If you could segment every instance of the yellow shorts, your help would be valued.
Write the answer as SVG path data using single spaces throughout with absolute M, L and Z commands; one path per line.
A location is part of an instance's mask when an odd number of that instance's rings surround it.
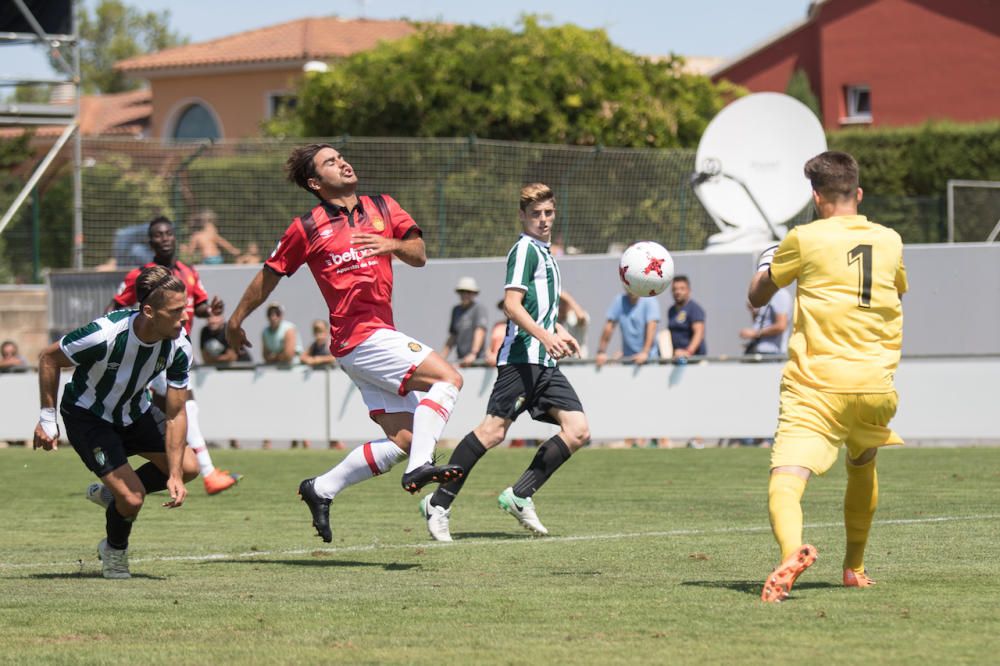
M 887 425 L 897 411 L 898 397 L 895 391 L 886 393 L 848 394 L 828 393 L 790 382 L 781 382 L 779 421 L 771 456 L 771 468 L 783 466 L 802 466 L 819 475 L 825 473 L 836 461 L 841 446 L 846 445 L 849 457 L 854 460 L 869 449 L 890 445 L 903 444 L 903 440 Z

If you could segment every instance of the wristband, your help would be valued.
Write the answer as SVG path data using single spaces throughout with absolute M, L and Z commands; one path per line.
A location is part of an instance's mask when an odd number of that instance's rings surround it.
M 778 245 L 774 245 L 765 249 L 759 256 L 757 264 L 757 270 L 758 272 L 766 270 L 771 266 L 775 254 L 778 247 Z
M 47 436 L 54 439 L 59 435 L 58 425 L 56 419 L 56 412 L 55 408 L 40 408 L 39 422 L 43 430 Z

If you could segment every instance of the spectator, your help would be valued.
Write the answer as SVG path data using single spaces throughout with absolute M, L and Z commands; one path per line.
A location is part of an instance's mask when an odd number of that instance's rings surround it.
M 261 263 L 261 258 L 258 246 L 256 242 L 250 241 L 247 246 L 246 252 L 237 257 L 235 261 L 236 264 L 257 264 Z
M 485 363 L 491 367 L 496 367 L 498 353 L 506 335 L 508 321 L 504 309 L 504 302 L 502 298 L 497 304 L 497 308 L 501 311 L 501 318 L 495 322 L 490 333 L 489 346 L 485 359 Z
M 273 302 L 267 307 L 268 326 L 262 331 L 262 353 L 266 364 L 298 364 L 302 350 L 295 325 L 283 319 L 283 309 L 280 304 Z
M 578 303 L 569 292 L 562 290 L 560 294 L 560 302 L 557 320 L 567 331 L 574 338 L 578 341 L 580 347 L 579 358 L 587 358 L 589 353 L 586 343 L 586 338 L 590 321 L 590 316 Z
M 237 352 L 230 347 L 225 336 L 225 319 L 222 313 L 216 314 L 210 313 L 207 319 L 206 324 L 200 331 L 199 344 L 202 356 L 203 363 L 207 365 L 219 365 L 237 361 L 242 362 L 253 362 L 249 353 L 245 348 Z
M 191 218 L 192 233 L 188 242 L 182 245 L 182 252 L 192 257 L 192 261 L 196 263 L 213 264 L 221 264 L 225 262 L 219 247 L 235 257 L 240 257 L 240 250 L 234 246 L 220 234 L 216 225 L 217 217 L 213 211 L 205 209 Z M 202 258 L 198 261 L 198 255 Z
M 608 360 L 607 350 L 616 324 L 620 326 L 622 334 L 622 353 L 614 357 L 640 366 L 650 359 L 659 357 L 657 348 L 654 343 L 660 318 L 658 304 L 655 297 L 646 297 L 640 298 L 626 292 L 615 297 L 608 310 L 606 323 L 602 332 L 595 361 L 597 367 L 603 366 Z
M 471 277 L 461 277 L 455 289 L 461 302 L 452 309 L 448 337 L 441 351 L 441 356 L 447 359 L 452 348 L 455 348 L 458 364 L 462 367 L 467 367 L 477 360 L 483 359 L 485 355 L 485 345 L 487 325 L 487 316 L 485 308 L 475 300 L 479 292 L 475 279 Z
M 18 369 L 27 368 L 28 364 L 25 358 L 19 354 L 19 350 L 17 344 L 11 340 L 5 340 L 0 347 L 0 371 L 5 372 L 17 371 Z
M 746 341 L 745 354 L 769 354 L 774 355 L 786 353 L 789 332 L 792 307 L 792 297 L 787 288 L 783 288 L 776 291 L 770 301 L 763 307 L 754 309 L 750 305 L 753 318 L 753 326 L 741 329 L 740 337 Z
M 119 267 L 143 266 L 152 261 L 154 256 L 154 250 L 149 246 L 148 225 L 143 223 L 123 227 L 116 230 L 112 243 L 112 255 L 106 263 L 102 265 L 102 270 L 115 270 Z
M 703 356 L 707 354 L 707 347 L 705 341 L 705 313 L 701 306 L 691 299 L 690 281 L 685 275 L 677 275 L 672 282 L 672 293 L 675 303 L 668 309 L 668 328 L 670 332 L 674 358 L 686 358 L 690 356 Z
M 322 319 L 315 319 L 312 325 L 312 329 L 314 340 L 301 356 L 301 362 L 312 367 L 330 365 L 334 365 L 336 358 L 330 353 L 329 323 Z

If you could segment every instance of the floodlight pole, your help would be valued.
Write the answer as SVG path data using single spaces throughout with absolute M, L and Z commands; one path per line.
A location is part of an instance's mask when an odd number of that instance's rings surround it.
M 73 267 L 79 270 L 83 268 L 84 252 L 82 186 L 82 128 L 78 128 L 74 138 L 73 155 L 73 171 L 74 205 L 73 224 Z M 82 88 L 78 17 L 74 0 L 72 10 L 72 32 L 75 38 L 73 52 L 73 76 L 75 83 L 75 115 L 78 124 L 80 119 Z

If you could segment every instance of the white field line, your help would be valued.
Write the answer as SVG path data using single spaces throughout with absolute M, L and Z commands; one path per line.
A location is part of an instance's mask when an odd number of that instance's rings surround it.
M 285 550 L 260 550 L 238 553 L 215 553 L 198 555 L 156 556 L 141 558 L 130 558 L 130 563 L 165 562 L 195 562 L 311 554 L 317 553 L 334 554 L 378 551 L 465 547 L 481 545 L 493 546 L 499 544 L 527 544 L 534 545 L 589 541 L 617 540 L 742 533 L 767 533 L 772 529 L 768 526 L 704 529 L 683 529 L 659 531 L 569 536 L 526 537 L 497 539 L 481 538 L 463 539 L 450 543 L 441 543 L 430 540 L 407 544 L 385 544 L 377 543 L 340 547 L 319 547 Z M 947 516 L 907 519 L 875 520 L 873 526 L 915 525 L 969 521 L 982 522 L 1000 519 L 1000 513 L 968 516 Z M 23 569 L 46 569 L 58 567 L 79 568 L 84 566 L 84 560 L 41 563 L 10 563 L 0 562 L 0 571 Z M 804 529 L 843 528 L 843 522 L 805 524 Z

